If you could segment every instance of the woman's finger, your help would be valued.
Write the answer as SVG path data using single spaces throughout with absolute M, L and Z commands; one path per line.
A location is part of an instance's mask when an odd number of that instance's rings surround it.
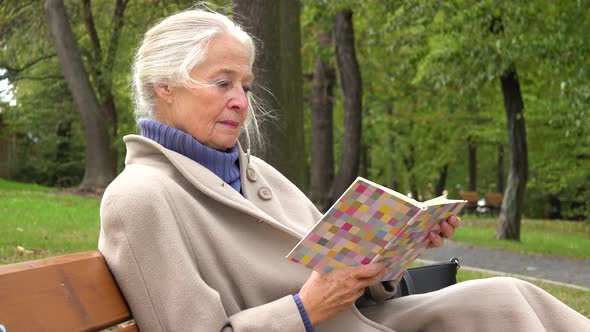
M 461 223 L 461 219 L 458 217 L 453 215 L 453 216 L 448 217 L 446 221 L 454 228 L 459 228 Z
M 428 247 L 431 248 L 440 247 L 442 246 L 444 242 L 443 238 L 439 235 L 431 232 L 429 235 L 430 243 Z
M 441 233 L 440 233 L 443 238 L 449 238 L 453 236 L 455 231 L 453 227 L 448 223 L 447 222 L 443 222 L 440 224 L 441 228 Z
M 373 277 L 381 273 L 384 269 L 385 264 L 382 262 L 377 262 L 379 263 L 374 263 L 366 265 L 359 266 L 351 268 L 352 270 L 351 272 L 351 276 L 356 279 L 360 279 L 369 278 Z

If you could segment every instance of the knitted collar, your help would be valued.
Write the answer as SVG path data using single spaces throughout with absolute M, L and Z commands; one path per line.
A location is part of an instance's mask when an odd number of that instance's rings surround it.
M 237 145 L 226 151 L 221 151 L 205 146 L 199 142 L 189 134 L 156 121 L 144 119 L 139 122 L 141 130 L 141 135 L 158 143 L 168 149 L 179 153 L 195 161 L 208 169 L 234 188 L 236 191 L 241 192 L 240 172 L 238 163 L 239 151 Z

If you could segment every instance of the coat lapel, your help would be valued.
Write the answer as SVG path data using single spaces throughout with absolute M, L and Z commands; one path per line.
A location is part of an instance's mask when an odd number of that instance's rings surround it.
M 179 153 L 165 148 L 154 141 L 138 135 L 128 135 L 124 137 L 128 152 L 126 159 L 126 164 L 131 164 L 147 155 L 157 152 L 161 153 L 171 164 L 178 171 L 196 188 L 211 198 L 216 200 L 225 205 L 240 211 L 265 222 L 281 230 L 296 236 L 298 238 L 302 237 L 296 231 L 282 224 L 266 213 L 227 184 L 216 175 L 203 166 Z M 246 156 L 240 146 L 240 155 L 239 157 L 242 185 L 246 185 L 245 180 L 245 171 L 248 161 Z

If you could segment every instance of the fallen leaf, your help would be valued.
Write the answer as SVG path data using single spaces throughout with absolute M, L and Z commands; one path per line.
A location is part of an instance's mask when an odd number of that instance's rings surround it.
M 19 245 L 18 247 L 17 245 L 17 251 L 20 253 L 27 255 L 33 254 L 34 252 L 35 251 L 26 249 L 23 247 Z

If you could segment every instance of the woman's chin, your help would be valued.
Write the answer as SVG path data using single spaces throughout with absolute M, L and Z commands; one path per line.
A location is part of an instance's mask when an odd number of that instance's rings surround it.
M 225 151 L 232 148 L 237 144 L 238 138 L 236 137 L 230 137 L 232 138 L 228 138 L 216 141 L 206 145 L 217 150 L 221 151 Z

